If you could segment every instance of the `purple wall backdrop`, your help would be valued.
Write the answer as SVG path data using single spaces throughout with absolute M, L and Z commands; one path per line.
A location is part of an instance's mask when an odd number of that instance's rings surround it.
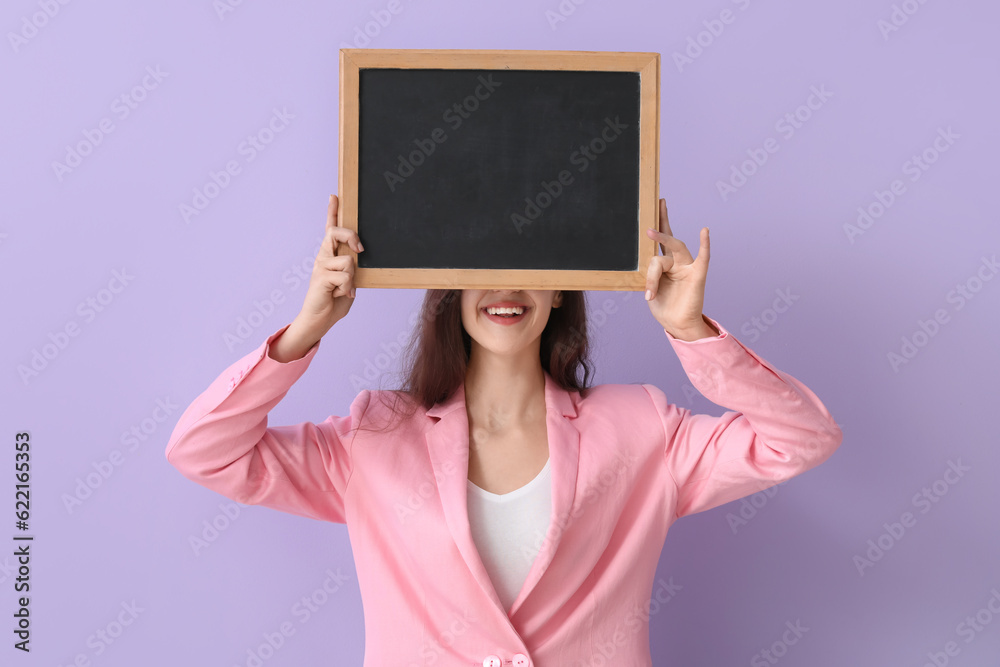
M 997 3 L 901 0 L 825 2 L 590 0 L 288 2 L 206 0 L 160 3 L 11 0 L 4 8 L 1 269 L 3 292 L 3 543 L 0 559 L 3 665 L 251 665 L 266 637 L 288 622 L 295 632 L 263 657 L 265 666 L 360 665 L 363 651 L 362 607 L 346 528 L 232 503 L 182 478 L 162 456 L 179 413 L 215 376 L 296 315 L 306 288 L 295 272 L 310 268 L 337 176 L 339 47 L 655 51 L 663 54 L 661 184 L 676 235 L 695 248 L 699 226 L 711 227 L 713 244 L 705 309 L 759 354 L 809 384 L 844 428 L 845 443 L 828 463 L 778 488 L 680 521 L 670 532 L 656 577 L 674 595 L 651 610 L 652 649 L 656 665 L 993 666 L 1000 652 L 1000 540 L 991 508 L 998 507 L 996 401 L 1000 233 L 996 226 L 998 21 Z M 351 314 L 329 334 L 309 371 L 272 413 L 273 424 L 315 421 L 343 412 L 360 389 L 390 383 L 423 290 L 360 290 Z M 599 382 L 653 382 L 684 408 L 719 415 L 723 410 L 695 393 L 638 293 L 590 292 Z M 31 654 L 14 650 L 14 437 L 30 430 L 32 442 Z M 181 212 L 231 159 L 241 170 L 195 216 Z M 335 594 L 321 594 L 331 573 L 341 583 Z M 258 150 L 245 141 L 256 135 L 272 140 Z

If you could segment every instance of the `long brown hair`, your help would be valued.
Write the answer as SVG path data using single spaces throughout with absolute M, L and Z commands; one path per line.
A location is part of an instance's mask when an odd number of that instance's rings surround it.
M 425 295 L 419 319 L 402 354 L 402 387 L 388 392 L 394 396 L 393 414 L 411 416 L 419 405 L 426 409 L 450 397 L 464 380 L 471 351 L 471 338 L 462 324 L 461 305 L 461 289 L 428 289 Z M 585 396 L 594 372 L 590 360 L 585 297 L 582 291 L 562 291 L 561 306 L 552 309 L 540 339 L 540 360 L 542 366 L 559 386 L 569 391 L 578 391 Z M 402 411 L 397 406 L 401 399 L 408 407 Z

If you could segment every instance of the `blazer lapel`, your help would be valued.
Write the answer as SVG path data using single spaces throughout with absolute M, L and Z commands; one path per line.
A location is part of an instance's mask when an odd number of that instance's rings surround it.
M 468 516 L 467 499 L 467 488 L 469 457 L 469 431 L 468 416 L 465 404 L 463 382 L 449 399 L 432 407 L 426 414 L 438 420 L 429 429 L 426 435 L 426 442 L 446 522 L 456 545 L 470 571 L 485 593 L 493 602 L 497 608 L 503 611 L 501 603 L 472 538 Z
M 485 593 L 502 612 L 507 615 L 472 538 L 468 516 L 467 491 L 469 456 L 469 428 L 463 382 L 450 398 L 432 407 L 426 414 L 436 420 L 426 433 L 426 442 L 443 508 L 444 517 L 457 547 L 470 571 Z M 577 414 L 571 395 L 555 383 L 548 372 L 544 372 L 545 380 L 546 421 L 552 482 L 552 512 L 549 529 L 525 582 L 509 613 L 511 617 L 539 580 L 553 559 L 575 497 L 579 458 L 579 433 L 571 421 Z M 451 469 L 451 473 L 442 472 Z
M 546 371 L 545 378 L 546 420 L 552 488 L 552 512 L 548 529 L 540 549 L 519 594 L 512 604 L 509 615 L 513 616 L 522 605 L 551 563 L 568 524 L 577 486 L 580 446 L 580 434 L 573 422 L 577 415 L 575 405 L 569 392 L 559 386 Z

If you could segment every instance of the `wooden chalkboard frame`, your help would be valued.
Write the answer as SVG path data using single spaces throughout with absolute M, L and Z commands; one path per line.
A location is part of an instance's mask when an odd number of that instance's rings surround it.
M 639 207 L 637 219 L 637 267 L 629 271 L 432 268 L 365 268 L 357 266 L 357 254 L 344 246 L 344 253 L 352 256 L 356 265 L 354 286 L 385 288 L 511 289 L 619 290 L 626 291 L 644 290 L 646 273 L 650 260 L 658 253 L 656 243 L 647 237 L 644 229 L 657 227 L 658 215 L 660 92 L 660 53 L 638 52 L 480 50 L 340 49 L 339 196 L 340 204 L 338 224 L 364 235 L 358 224 L 359 165 L 360 71 L 369 68 L 418 69 L 484 69 L 609 71 L 638 73 L 640 82 L 639 173 Z

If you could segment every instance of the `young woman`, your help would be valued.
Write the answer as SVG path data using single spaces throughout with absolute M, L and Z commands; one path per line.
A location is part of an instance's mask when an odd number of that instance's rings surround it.
M 166 458 L 185 476 L 233 500 L 348 525 L 364 606 L 366 666 L 559 667 L 603 664 L 651 666 L 648 625 L 653 579 L 666 534 L 673 521 L 773 486 L 824 462 L 841 443 L 841 432 L 820 400 L 805 385 L 761 359 L 702 311 L 709 255 L 708 229 L 702 229 L 697 259 L 672 235 L 661 199 L 659 230 L 647 230 L 664 252 L 651 262 L 647 279 L 649 308 L 694 386 L 708 399 L 730 410 L 720 417 L 693 414 L 668 402 L 664 394 L 652 384 L 586 386 L 589 373 L 583 293 L 557 290 L 428 290 L 410 351 L 407 381 L 402 391 L 361 391 L 345 416 L 291 426 L 268 426 L 266 416 L 307 368 L 325 334 L 348 313 L 355 297 L 353 258 L 336 254 L 340 244 L 364 252 L 356 232 L 337 226 L 338 199 L 331 196 L 324 244 L 316 259 L 304 305 L 296 318 L 223 373 L 182 415 L 167 445 Z

